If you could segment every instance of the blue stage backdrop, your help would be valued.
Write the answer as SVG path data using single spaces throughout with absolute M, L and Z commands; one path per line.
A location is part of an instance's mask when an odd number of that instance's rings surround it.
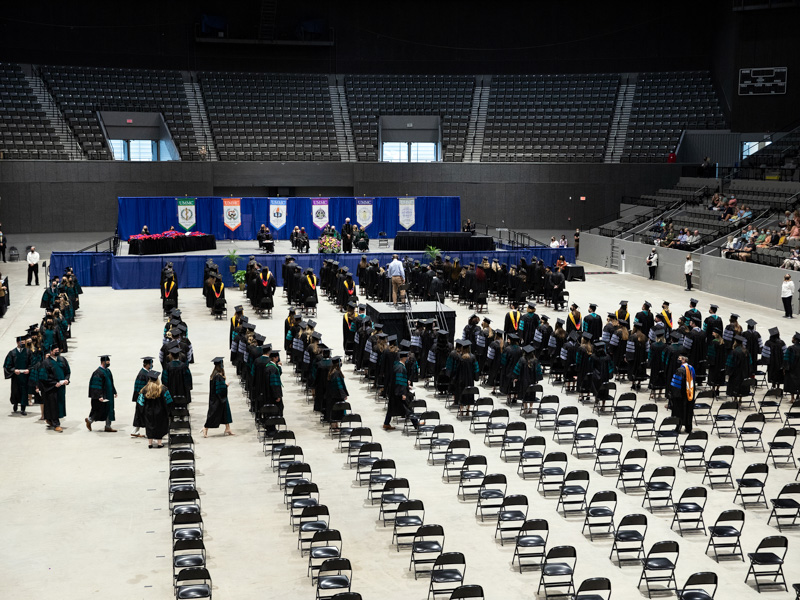
M 158 289 L 161 270 L 167 262 L 172 262 L 180 288 L 201 288 L 205 261 L 210 257 L 219 265 L 226 287 L 234 287 L 227 261 L 222 255 L 113 256 L 108 253 L 76 253 L 52 252 L 50 266 L 52 275 L 63 273 L 65 267 L 72 266 L 82 286 L 110 286 L 116 289 Z M 575 261 L 574 248 L 561 249 L 537 248 L 523 250 L 487 253 L 477 252 L 448 253 L 452 259 L 457 258 L 464 264 L 481 261 L 484 255 L 491 261 L 496 257 L 500 263 L 517 264 L 522 257 L 528 262 L 541 259 L 548 266 L 553 266 L 561 254 L 571 263 Z M 319 273 L 325 258 L 332 258 L 355 273 L 361 254 L 356 253 L 333 255 L 307 254 L 293 255 L 303 268 L 310 267 Z M 279 286 L 283 285 L 280 267 L 286 256 L 273 254 L 256 254 L 259 263 L 268 266 L 275 275 Z M 369 253 L 369 259 L 377 258 L 384 266 L 391 261 L 392 253 Z M 244 270 L 249 256 L 240 258 L 237 267 Z M 423 257 L 422 253 L 410 253 L 411 258 Z
M 312 218 L 312 198 L 287 198 L 285 225 L 276 230 L 269 218 L 270 198 L 241 197 L 241 225 L 232 231 L 226 227 L 223 221 L 223 197 L 196 197 L 195 202 L 196 224 L 191 230 L 212 234 L 218 239 L 231 239 L 250 240 L 255 239 L 261 224 L 267 224 L 275 239 L 288 240 L 294 226 L 305 227 L 311 239 L 317 239 L 320 231 L 314 224 Z M 179 224 L 177 202 L 184 198 L 168 197 L 118 197 L 118 231 L 121 238 L 126 241 L 131 235 L 139 234 L 145 224 L 153 234 L 167 231 L 173 225 L 177 231 L 183 231 Z M 415 221 L 408 231 L 460 231 L 461 224 L 460 197 L 415 197 Z M 397 197 L 372 197 L 372 223 L 365 229 L 372 240 L 378 238 L 379 232 L 385 232 L 389 238 L 393 238 L 398 230 L 407 231 L 399 222 L 399 202 Z M 348 216 L 352 223 L 357 224 L 357 202 L 368 198 L 336 197 L 327 199 L 329 222 L 339 230 Z

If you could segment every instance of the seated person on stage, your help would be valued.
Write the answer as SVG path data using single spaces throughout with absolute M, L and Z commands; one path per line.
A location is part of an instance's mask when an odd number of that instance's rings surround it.
M 465 223 L 462 228 L 462 232 L 474 233 L 475 232 L 475 228 L 474 224 L 472 224 L 470 219 L 467 219 Z
M 356 248 L 361 251 L 369 251 L 369 237 L 364 227 L 362 226 L 355 235 L 354 240 Z
M 260 249 L 264 249 L 266 252 L 274 252 L 274 242 L 271 233 L 264 223 L 262 224 L 260 229 L 257 235 L 258 244 Z
M 310 248 L 309 237 L 303 226 L 298 233 L 295 244 L 296 248 L 299 252 L 304 252 L 308 253 Z
M 149 229 L 147 225 L 144 225 L 142 229 L 140 234 L 143 235 L 150 235 L 150 233 Z
M 328 235 L 338 240 L 341 240 L 341 236 L 339 232 L 336 230 L 335 226 L 331 225 L 329 228 L 328 233 L 325 235 Z
M 296 225 L 290 235 L 290 241 L 292 248 L 297 248 L 297 238 L 300 232 L 300 228 Z

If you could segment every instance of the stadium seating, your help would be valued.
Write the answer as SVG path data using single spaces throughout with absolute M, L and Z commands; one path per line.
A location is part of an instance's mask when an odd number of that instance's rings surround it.
M 54 129 L 27 82 L 20 66 L 16 64 L 0 63 L 0 152 L 5 159 L 68 159 Z
M 322 75 L 206 72 L 198 74 L 217 151 L 221 160 L 340 161 L 327 78 Z
M 784 136 L 774 141 L 769 145 L 746 158 L 743 162 L 743 166 L 758 167 L 763 165 L 769 167 L 780 167 L 785 165 L 790 162 L 796 166 L 800 152 L 800 127 L 798 127 L 788 133 Z
M 350 75 L 345 78 L 345 86 L 350 117 L 359 161 L 378 161 L 378 117 L 385 115 L 440 115 L 442 130 L 443 161 L 462 162 L 464 153 L 475 81 L 473 76 L 447 75 Z
M 675 150 L 684 129 L 706 130 L 711 129 L 724 129 L 726 125 L 709 73 L 705 71 L 689 72 L 641 73 L 638 77 L 630 117 L 622 162 L 666 162 L 669 153 Z
M 172 70 L 151 70 L 58 66 L 42 66 L 40 70 L 45 83 L 88 158 L 106 160 L 113 158 L 102 131 L 96 111 L 141 111 L 162 113 L 182 159 L 189 160 L 198 157 L 198 147 L 180 72 Z
M 495 76 L 492 80 L 481 162 L 603 162 L 609 129 L 619 86 L 619 74 L 596 74 L 592 75 L 511 75 Z

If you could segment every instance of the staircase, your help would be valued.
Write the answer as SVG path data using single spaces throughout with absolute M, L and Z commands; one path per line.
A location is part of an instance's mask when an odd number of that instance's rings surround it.
M 201 147 L 205 146 L 207 153 L 205 160 L 210 160 L 215 161 L 219 160 L 210 128 L 205 105 L 198 82 L 184 81 L 184 87 L 197 143 Z
M 51 125 L 55 130 L 60 142 L 68 156 L 70 160 L 86 160 L 86 157 L 76 138 L 64 119 L 60 110 L 39 76 L 36 72 L 30 72 L 25 68 L 25 77 L 33 93 L 36 97 Z
M 489 96 L 491 84 L 491 76 L 480 77 L 473 94 L 464 158 L 464 162 L 473 163 L 480 163 L 483 146 L 486 118 L 488 110 Z
M 620 247 L 616 245 L 615 241 L 612 239 L 610 258 L 610 261 L 607 267 L 617 271 L 621 270 L 621 262 Z
M 264 40 L 273 40 L 275 39 L 277 7 L 278 3 L 277 0 L 262 0 L 261 5 L 261 11 L 259 27 L 259 39 Z
M 329 85 L 329 91 L 333 115 L 338 148 L 341 162 L 357 162 L 357 156 L 355 148 L 354 138 L 346 100 L 346 94 L 343 85 L 339 85 L 338 82 L 334 82 Z
M 632 106 L 632 103 L 636 87 L 636 74 L 623 74 L 623 82 L 618 93 L 610 129 L 608 142 L 604 159 L 604 163 L 620 163 L 625 144 Z

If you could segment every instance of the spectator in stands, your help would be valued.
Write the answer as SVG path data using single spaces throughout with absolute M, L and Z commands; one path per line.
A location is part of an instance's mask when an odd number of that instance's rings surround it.
M 800 267 L 800 251 L 796 248 L 791 251 L 789 256 L 784 261 L 780 267 L 786 269 L 798 270 Z
M 740 261 L 746 262 L 751 256 L 756 247 L 756 243 L 752 240 L 747 241 L 739 251 L 738 250 L 737 256 Z
M 791 274 L 785 274 L 783 284 L 782 282 L 781 296 L 785 312 L 784 318 L 793 318 L 793 312 L 792 301 L 795 290 L 794 282 L 791 279 Z
M 726 242 L 721 249 L 721 255 L 725 258 L 731 258 L 733 253 L 738 250 L 737 245 L 741 245 L 738 237 L 735 240 L 733 235 L 729 235 Z
M 649 280 L 655 280 L 656 270 L 658 263 L 658 255 L 655 247 L 653 247 L 646 260 L 647 265 L 649 270 Z
M 732 218 L 736 211 L 733 205 L 728 204 L 724 206 L 721 214 L 720 219 L 724 221 L 728 221 Z
M 761 245 L 767 237 L 767 231 L 762 228 L 757 235 L 751 237 L 750 241 L 751 241 L 757 246 Z
M 791 228 L 789 234 L 789 239 L 800 239 L 800 225 L 795 222 L 791 225 Z
M 558 242 L 555 238 L 556 237 L 551 237 L 551 241 L 549 245 L 550 248 L 557 248 L 559 247 Z
M 753 225 L 748 225 L 744 230 L 742 236 L 745 242 L 750 240 L 754 236 L 758 233 L 756 229 Z
M 783 220 L 779 222 L 779 225 L 783 227 L 790 228 L 792 227 L 794 223 L 791 211 L 786 210 L 784 214 Z
M 774 243 L 774 235 L 772 230 L 767 230 L 766 234 L 763 240 L 760 244 L 757 244 L 757 248 L 763 248 L 761 249 L 770 248 Z
M 786 229 L 782 229 L 773 236 L 774 244 L 775 247 L 783 246 L 788 238 L 788 233 Z M 777 240 L 774 239 L 777 238 Z
M 674 246 L 676 238 L 676 236 L 673 225 L 670 223 L 668 226 L 666 234 L 662 240 L 661 245 L 670 248 Z
M 688 229 L 681 229 L 676 241 L 676 247 L 683 249 L 688 247 L 689 243 L 689 234 Z
M 711 202 L 708 209 L 715 211 L 721 211 L 724 207 L 724 196 L 716 192 L 712 197 Z
M 689 236 L 688 246 L 693 249 L 699 246 L 701 242 L 701 237 L 698 230 L 694 230 L 693 234 Z

